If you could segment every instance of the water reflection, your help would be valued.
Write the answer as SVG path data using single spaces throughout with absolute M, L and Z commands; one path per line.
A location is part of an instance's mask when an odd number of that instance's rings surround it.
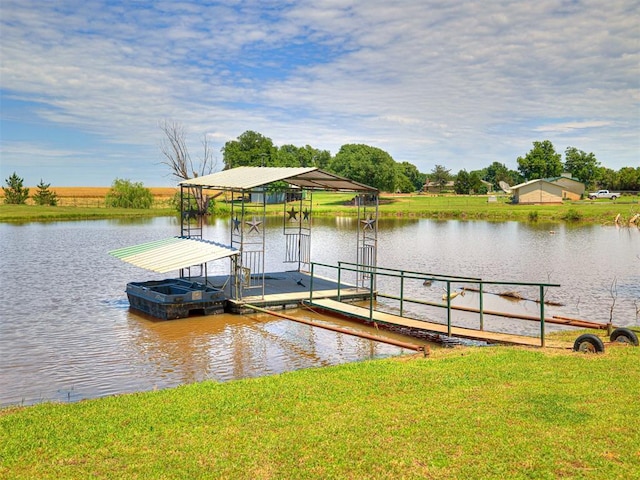
M 398 348 L 261 315 L 198 317 L 172 322 L 155 322 L 129 311 L 124 289 L 128 281 L 159 280 L 168 276 L 144 271 L 106 255 L 112 249 L 176 235 L 179 231 L 178 218 L 165 218 L 11 224 L 0 224 L 0 271 L 2 312 L 0 319 L 0 404 L 58 400 L 65 401 L 165 387 L 206 379 L 221 381 L 398 354 Z M 379 236 L 379 264 L 408 270 L 516 281 L 560 282 L 564 287 L 549 293 L 565 306 L 548 310 L 598 321 L 608 321 L 612 301 L 611 286 L 616 281 L 614 323 L 637 326 L 640 292 L 640 231 L 597 226 L 575 227 L 561 224 L 383 219 Z M 355 218 L 315 217 L 311 258 L 328 264 L 356 260 Z M 266 236 L 269 247 L 266 270 L 277 271 L 291 268 L 283 263 L 282 218 L 269 219 Z M 442 298 L 443 285 L 434 284 L 427 288 L 418 281 L 406 284 L 407 295 L 425 300 Z M 206 237 L 227 243 L 230 234 L 228 219 L 212 219 L 204 229 Z M 535 335 L 537 324 L 487 318 L 485 325 L 494 329 L 518 329 Z M 404 306 L 415 316 L 443 321 L 443 310 L 415 306 Z M 477 327 L 477 316 L 455 311 L 453 321 Z M 213 275 L 228 275 L 229 263 L 213 262 L 208 271 Z M 501 297 L 486 296 L 485 303 L 496 309 L 506 308 Z M 478 298 L 470 292 L 454 301 L 474 306 Z M 520 301 L 516 307 L 534 315 L 538 306 Z M 522 289 L 523 297 L 538 295 Z M 312 316 L 302 310 L 295 315 Z M 389 309 L 400 307 L 388 301 Z

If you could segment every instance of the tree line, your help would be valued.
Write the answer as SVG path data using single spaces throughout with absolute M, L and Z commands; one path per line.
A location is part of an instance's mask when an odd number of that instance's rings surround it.
M 495 162 L 484 168 L 468 172 L 464 169 L 455 174 L 442 165 L 436 165 L 429 174 L 420 172 L 416 166 L 408 162 L 397 162 L 386 152 L 376 147 L 360 144 L 345 144 L 333 157 L 328 150 L 319 150 L 307 145 L 303 147 L 292 145 L 275 146 L 271 139 L 253 131 L 246 131 L 235 140 L 227 141 L 222 149 L 224 169 L 244 166 L 317 167 L 388 192 L 406 192 L 421 191 L 427 179 L 445 188 L 451 182 L 456 193 L 486 193 L 489 185 L 498 190 L 502 181 L 511 186 L 530 180 L 541 178 L 553 178 L 567 172 L 590 188 L 606 188 L 627 191 L 640 191 L 640 167 L 624 167 L 617 172 L 602 166 L 593 153 L 587 153 L 574 147 L 565 148 L 565 162 L 549 140 L 533 142 L 533 147 L 526 155 L 517 158 L 517 170 L 510 169 L 503 163 Z

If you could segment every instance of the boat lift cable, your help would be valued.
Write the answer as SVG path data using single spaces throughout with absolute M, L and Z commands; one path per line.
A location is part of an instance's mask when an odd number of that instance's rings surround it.
M 364 332 L 355 331 L 327 324 L 320 323 L 293 317 L 271 310 L 266 309 L 250 304 L 243 304 L 243 307 L 262 313 L 269 314 L 281 318 L 312 326 L 321 328 L 362 338 L 380 342 L 415 351 L 422 352 L 425 357 L 429 354 L 429 347 L 425 345 L 419 345 L 388 338 L 381 337 Z

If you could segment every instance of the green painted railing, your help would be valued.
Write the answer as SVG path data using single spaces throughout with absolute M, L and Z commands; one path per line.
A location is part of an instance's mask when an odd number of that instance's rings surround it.
M 316 266 L 337 270 L 337 300 L 341 301 L 342 278 L 345 271 L 369 275 L 369 289 L 370 294 L 369 307 L 369 319 L 373 321 L 374 303 L 374 296 L 380 296 L 400 301 L 400 316 L 404 315 L 404 302 L 447 308 L 447 333 L 451 336 L 452 319 L 451 314 L 451 285 L 456 283 L 473 284 L 478 285 L 479 301 L 479 329 L 484 331 L 484 285 L 491 285 L 539 287 L 540 321 L 540 336 L 541 346 L 545 347 L 545 322 L 544 299 L 546 287 L 560 287 L 560 284 L 550 283 L 527 282 L 486 281 L 476 277 L 453 276 L 365 265 L 349 262 L 338 262 L 337 266 L 312 261 L 310 271 L 310 296 L 309 301 L 313 302 L 313 282 Z M 446 306 L 416 299 L 405 298 L 404 291 L 406 279 L 414 279 L 433 282 L 442 282 L 446 284 Z M 374 291 L 377 276 L 399 278 L 400 284 L 400 296 L 379 293 Z

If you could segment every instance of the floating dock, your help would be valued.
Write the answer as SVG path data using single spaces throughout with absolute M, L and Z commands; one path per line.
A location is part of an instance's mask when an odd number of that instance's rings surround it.
M 314 275 L 312 283 L 310 274 L 296 271 L 267 273 L 264 277 L 264 286 L 254 289 L 256 295 L 252 295 L 252 289 L 245 287 L 243 299 L 232 299 L 229 275 L 191 278 L 193 280 L 224 291 L 227 298 L 225 312 L 238 314 L 251 312 L 243 305 L 248 304 L 263 308 L 276 309 L 299 308 L 302 303 L 310 298 L 310 287 L 313 282 L 313 299 L 320 299 L 324 298 L 335 299 L 339 298 L 352 302 L 369 300 L 371 296 L 370 290 L 365 288 L 359 288 L 351 284 Z

